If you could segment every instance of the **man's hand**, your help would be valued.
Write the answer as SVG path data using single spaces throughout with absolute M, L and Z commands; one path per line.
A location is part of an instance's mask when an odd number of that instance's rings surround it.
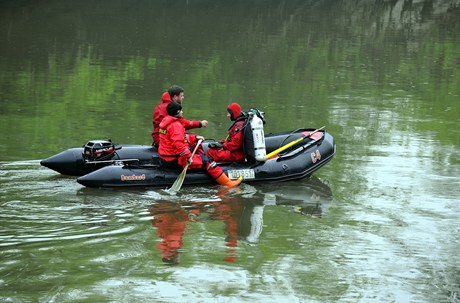
M 201 140 L 203 141 L 206 139 L 204 137 L 200 135 L 196 135 L 196 139 L 197 141 Z
M 200 122 L 202 127 L 207 127 L 208 123 L 208 121 L 207 120 L 203 120 L 201 121 Z

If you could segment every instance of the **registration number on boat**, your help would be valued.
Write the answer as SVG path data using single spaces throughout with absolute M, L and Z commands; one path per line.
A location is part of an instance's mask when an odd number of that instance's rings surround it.
M 253 169 L 238 169 L 236 170 L 228 170 L 227 174 L 230 179 L 236 179 L 242 176 L 244 180 L 253 179 L 255 179 L 255 173 Z

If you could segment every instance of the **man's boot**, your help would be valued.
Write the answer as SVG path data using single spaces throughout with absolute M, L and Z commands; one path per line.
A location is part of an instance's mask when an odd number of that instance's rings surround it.
M 242 182 L 243 177 L 241 175 L 238 179 L 234 180 L 230 180 L 225 173 L 223 173 L 215 180 L 220 184 L 228 187 L 232 187 L 237 186 Z
M 215 162 L 214 161 L 207 163 L 206 167 L 208 174 L 220 184 L 228 187 L 232 187 L 236 186 L 240 184 L 242 180 L 242 177 L 237 178 L 239 179 L 234 180 L 230 180 L 227 176 L 223 171 L 221 167 L 217 166 Z

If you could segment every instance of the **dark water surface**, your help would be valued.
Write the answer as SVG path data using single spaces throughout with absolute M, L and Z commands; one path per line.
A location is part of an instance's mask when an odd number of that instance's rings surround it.
M 294 1 L 32 1 L 0 1 L 0 302 L 460 302 L 460 1 Z M 256 107 L 266 112 L 266 133 L 322 126 L 336 138 L 337 155 L 310 179 L 286 183 L 247 185 L 228 190 L 218 186 L 184 187 L 177 196 L 169 196 L 163 189 L 107 190 L 83 188 L 71 177 L 62 176 L 39 165 L 39 160 L 71 147 L 82 146 L 87 140 L 111 138 L 118 143 L 150 144 L 151 114 L 163 91 L 174 82 L 185 88 L 185 117 L 210 120 L 208 128 L 197 131 L 207 138 L 224 138 L 228 124 L 225 108 L 233 100 L 245 108 Z

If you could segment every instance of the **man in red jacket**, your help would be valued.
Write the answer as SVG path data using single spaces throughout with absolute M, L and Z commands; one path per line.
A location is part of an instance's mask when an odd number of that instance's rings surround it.
M 198 140 L 205 140 L 202 136 L 191 134 L 187 134 L 183 123 L 182 106 L 176 102 L 170 102 L 166 108 L 168 114 L 160 124 L 160 143 L 158 151 L 160 158 L 160 165 L 164 167 L 179 168 L 184 168 L 188 162 L 192 162 L 189 166 L 190 169 L 203 169 L 214 179 L 220 184 L 229 187 L 237 186 L 241 183 L 242 177 L 236 180 L 230 180 L 220 167 L 213 161 L 208 161 L 206 156 L 198 154 L 194 154 L 192 159 L 191 154 L 190 147 L 197 144 Z
M 209 146 L 210 147 L 207 152 L 207 156 L 217 162 L 245 162 L 245 155 L 243 147 L 243 129 L 247 121 L 247 117 L 242 114 L 240 105 L 236 103 L 231 103 L 227 109 L 228 113 L 227 115 L 233 123 L 228 130 L 228 136 L 223 140 L 214 143 L 210 143 Z
M 159 125 L 164 117 L 168 115 L 166 109 L 167 105 L 172 102 L 176 102 L 182 104 L 184 98 L 184 89 L 177 85 L 172 85 L 167 92 L 163 93 L 162 97 L 162 101 L 154 109 L 152 117 L 153 127 L 152 133 L 153 145 L 158 148 L 160 140 L 159 137 Z M 189 120 L 183 119 L 182 121 L 186 130 L 196 128 L 205 127 L 209 124 L 207 120 L 200 120 L 202 121 L 194 120 Z

